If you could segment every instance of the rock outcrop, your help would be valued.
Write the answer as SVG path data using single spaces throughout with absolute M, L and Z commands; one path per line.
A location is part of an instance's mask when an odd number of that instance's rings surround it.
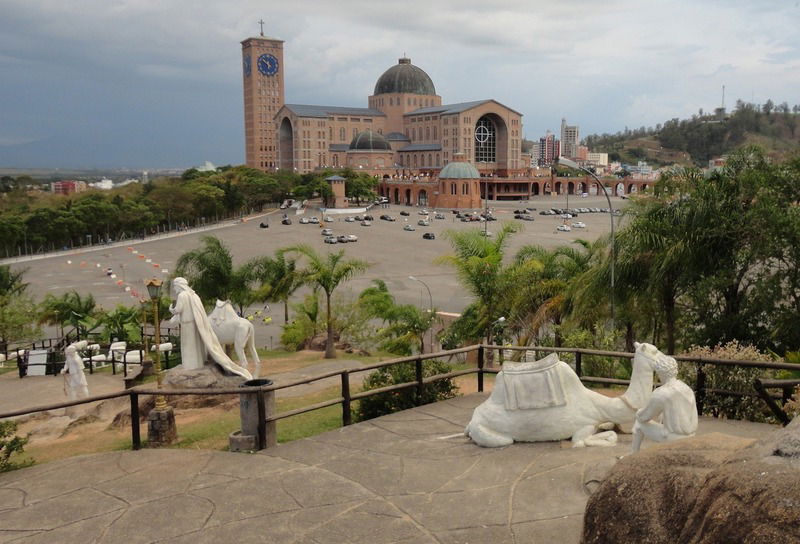
M 800 419 L 760 443 L 716 433 L 659 445 L 621 459 L 590 499 L 585 513 L 583 543 L 633 543 L 800 542 Z

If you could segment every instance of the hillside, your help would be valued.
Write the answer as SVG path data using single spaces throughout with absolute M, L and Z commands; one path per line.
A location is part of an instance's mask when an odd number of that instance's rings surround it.
M 763 105 L 748 104 L 738 100 L 735 111 L 728 113 L 718 110 L 713 114 L 705 114 L 701 111 L 690 119 L 681 120 L 676 118 L 654 128 L 644 128 L 629 130 L 612 135 L 608 134 L 587 136 L 585 142 L 592 151 L 609 153 L 609 159 L 630 163 L 645 160 L 655 166 L 675 164 L 705 166 L 710 159 L 726 154 L 743 145 L 756 144 L 764 148 L 768 155 L 777 158 L 783 158 L 797 152 L 800 147 L 800 133 L 798 129 L 800 106 L 796 105 L 790 109 L 787 103 L 776 106 L 770 101 Z

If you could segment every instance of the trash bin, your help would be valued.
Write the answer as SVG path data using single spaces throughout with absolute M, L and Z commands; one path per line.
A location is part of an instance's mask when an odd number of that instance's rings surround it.
M 275 433 L 276 427 L 275 422 L 266 423 L 264 418 L 275 413 L 275 396 L 273 391 L 261 392 L 241 392 L 240 397 L 240 415 L 241 429 L 231 434 L 229 438 L 230 451 L 250 451 L 263 449 L 278 444 Z M 266 379 L 253 379 L 243 382 L 240 387 L 245 388 L 261 387 L 272 385 L 272 380 Z

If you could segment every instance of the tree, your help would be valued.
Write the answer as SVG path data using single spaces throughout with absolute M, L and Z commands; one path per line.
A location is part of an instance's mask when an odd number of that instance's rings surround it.
M 477 337 L 485 336 L 487 343 L 491 343 L 491 324 L 500 317 L 498 301 L 502 299 L 506 288 L 505 275 L 506 269 L 503 263 L 504 251 L 510 236 L 518 230 L 514 224 L 505 224 L 494 239 L 485 237 L 482 231 L 476 229 L 463 231 L 448 231 L 444 234 L 450 241 L 455 254 L 438 258 L 437 262 L 451 266 L 456 269 L 457 277 L 462 284 L 475 298 L 475 319 L 471 333 Z
M 202 247 L 183 253 L 178 259 L 176 265 L 176 275 L 185 277 L 192 288 L 206 305 L 212 304 L 216 299 L 223 300 L 230 300 L 236 304 L 244 303 L 241 292 L 237 300 L 233 301 L 233 293 L 243 285 L 243 274 L 236 274 L 233 267 L 233 260 L 230 251 L 221 240 L 213 236 L 201 237 Z
M 388 291 L 386 284 L 381 280 L 373 280 L 373 286 L 366 289 L 359 296 L 359 302 L 366 310 L 371 317 L 381 319 L 386 324 L 378 332 L 381 348 L 392 353 L 403 355 L 409 355 L 413 353 L 414 347 L 418 347 L 420 354 L 425 352 L 425 336 L 432 326 L 436 318 L 436 313 L 430 309 L 423 310 L 413 305 L 397 305 L 394 298 Z
M 283 250 L 287 252 L 295 252 L 306 258 L 306 267 L 300 272 L 303 283 L 322 290 L 325 294 L 326 302 L 327 339 L 326 344 L 325 358 L 335 358 L 333 322 L 331 310 L 331 295 L 339 285 L 367 269 L 369 265 L 365 261 L 354 259 L 344 259 L 344 250 L 334 253 L 328 253 L 325 257 L 319 254 L 309 245 L 298 245 Z
M 48 294 L 40 306 L 38 317 L 38 324 L 57 325 L 61 327 L 63 337 L 63 328 L 68 325 L 72 327 L 80 338 L 85 338 L 87 333 L 92 329 L 92 320 L 96 315 L 96 303 L 91 293 L 83 297 L 74 290 L 59 296 Z
M 15 271 L 11 269 L 10 265 L 0 265 L 0 296 L 12 296 L 19 295 L 25 292 L 28 286 L 28 284 L 23 281 L 24 276 L 28 269 L 21 269 Z

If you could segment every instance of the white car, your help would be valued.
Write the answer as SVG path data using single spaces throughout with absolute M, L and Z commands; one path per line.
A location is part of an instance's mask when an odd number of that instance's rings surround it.
M 350 242 L 356 242 L 358 241 L 358 237 L 356 235 L 352 234 L 348 235 L 346 235 L 347 241 Z
M 319 224 L 319 219 L 315 216 L 314 216 L 310 218 L 310 223 L 315 224 Z
M 420 226 L 430 226 L 430 222 L 426 219 L 420 219 L 417 224 Z
M 427 209 L 422 209 L 424 210 L 419 211 L 418 214 L 421 215 L 429 215 L 429 213 Z
M 309 223 L 309 219 L 305 217 L 301 217 L 299 221 L 300 224 L 307 224 Z
M 345 218 L 345 222 L 355 222 L 355 221 L 354 217 L 350 216 L 349 216 Z
M 335 220 L 331 217 L 329 216 L 325 216 L 327 217 L 324 217 L 324 221 L 327 222 L 332 222 Z
M 403 230 L 408 231 L 414 231 L 415 229 L 414 227 L 409 224 L 405 224 L 407 225 L 404 225 Z
M 562 225 L 558 225 L 556 229 L 558 231 L 565 232 L 569 232 L 571 231 L 571 227 L 569 225 L 565 224 L 560 224 Z
M 360 222 L 361 226 L 363 226 L 367 227 L 371 226 L 371 222 L 367 220 L 364 220 Z
M 328 228 L 325 228 L 321 230 L 321 235 L 326 236 L 331 236 L 333 233 L 332 229 Z
M 579 221 L 574 223 L 573 223 L 572 227 L 574 228 L 578 228 L 582 229 L 586 228 L 586 224 L 583 222 Z

